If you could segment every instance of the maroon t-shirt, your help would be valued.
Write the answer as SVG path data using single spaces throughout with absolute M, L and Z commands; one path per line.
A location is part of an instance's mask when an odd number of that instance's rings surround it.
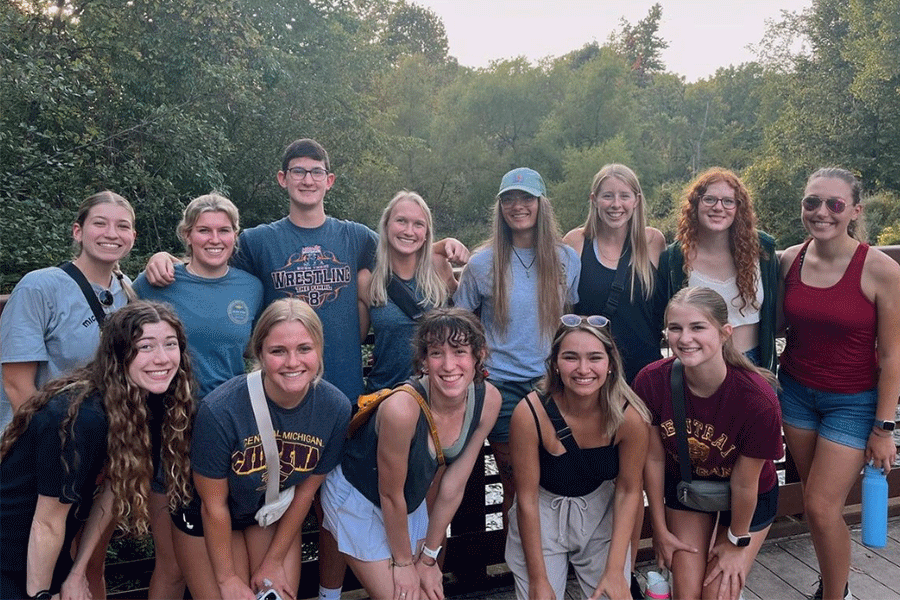
M 776 485 L 777 477 L 773 461 L 783 456 L 780 404 L 772 387 L 758 374 L 728 365 L 726 379 L 711 397 L 705 398 L 695 396 L 685 384 L 685 399 L 689 450 L 692 464 L 692 476 L 698 479 L 728 480 L 739 455 L 766 460 L 760 475 L 758 490 L 760 494 L 769 491 Z M 673 359 L 667 358 L 650 364 L 639 373 L 633 384 L 634 389 L 646 404 L 652 415 L 652 425 L 658 427 L 666 457 L 666 480 L 680 480 L 672 405 L 670 376 Z

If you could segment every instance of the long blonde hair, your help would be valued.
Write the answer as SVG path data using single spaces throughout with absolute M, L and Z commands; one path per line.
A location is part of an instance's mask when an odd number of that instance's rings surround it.
M 673 305 L 690 306 L 698 310 L 718 329 L 720 333 L 724 332 L 724 326 L 728 324 L 728 310 L 725 301 L 720 294 L 709 288 L 700 286 L 701 287 L 685 287 L 680 290 L 670 299 L 665 312 L 665 320 L 667 324 L 669 311 Z M 723 358 L 728 365 L 756 373 L 765 379 L 773 388 L 777 389 L 778 385 L 776 377 L 771 371 L 753 364 L 746 356 L 735 348 L 731 336 L 723 342 L 722 348 Z
M 114 495 L 113 515 L 120 528 L 127 533 L 144 534 L 149 530 L 149 499 L 153 460 L 147 401 L 148 392 L 137 386 L 128 375 L 128 369 L 137 354 L 136 342 L 140 339 L 145 325 L 166 322 L 174 329 L 179 344 L 180 364 L 164 398 L 165 415 L 162 424 L 162 467 L 166 476 L 167 494 L 170 511 L 185 505 L 193 498 L 190 470 L 190 444 L 194 405 L 191 389 L 192 373 L 184 328 L 170 308 L 160 303 L 137 301 L 111 314 L 101 330 L 100 345 L 93 361 L 86 366 L 49 382 L 23 405 L 5 431 L 0 448 L 0 461 L 5 458 L 15 443 L 28 427 L 34 414 L 56 396 L 67 395 L 69 403 L 67 413 L 60 426 L 62 445 L 74 432 L 74 425 L 84 400 L 95 393 L 101 397 L 108 424 L 105 472 Z
M 566 293 L 566 282 L 565 271 L 559 255 L 562 240 L 555 214 L 549 199 L 543 195 L 537 198 L 538 213 L 535 229 L 535 264 L 537 268 L 538 298 L 539 325 L 541 333 L 549 339 L 555 330 L 559 318 L 564 312 Z M 501 333 L 505 333 L 509 323 L 509 291 L 508 280 L 513 246 L 511 229 L 503 217 L 499 195 L 495 203 L 491 237 L 482 244 L 479 249 L 493 248 L 492 271 L 493 281 L 494 315 Z
M 388 300 L 387 288 L 392 274 L 390 255 L 390 245 L 387 233 L 388 226 L 393 210 L 399 202 L 410 201 L 416 204 L 425 214 L 427 231 L 425 241 L 416 254 L 416 264 L 415 277 L 417 289 L 422 293 L 424 306 L 438 307 L 447 303 L 448 291 L 445 283 L 437 273 L 431 259 L 431 250 L 433 243 L 433 221 L 430 209 L 422 197 L 416 192 L 401 190 L 390 201 L 382 213 L 378 226 L 379 243 L 377 247 L 375 264 L 369 289 L 371 305 L 378 306 L 386 304 Z
M 654 284 L 654 271 L 647 246 L 646 226 L 647 228 L 645 201 L 639 181 L 634 171 L 625 165 L 613 163 L 603 166 L 594 177 L 591 186 L 591 196 L 595 197 L 599 192 L 601 186 L 609 177 L 614 177 L 630 187 L 636 198 L 634 210 L 630 220 L 626 243 L 631 245 L 631 260 L 633 275 L 631 279 L 630 297 L 634 301 L 635 279 L 640 280 L 645 300 L 649 300 L 653 294 Z M 589 244 L 600 235 L 600 219 L 595 200 L 589 203 L 589 212 L 583 227 L 584 243 Z
M 609 360 L 609 372 L 599 392 L 599 401 L 605 426 L 603 434 L 612 439 L 624 420 L 626 401 L 633 407 L 645 422 L 650 423 L 650 413 L 643 401 L 637 395 L 626 382 L 622 358 L 607 328 L 596 327 L 583 320 L 578 326 L 559 325 L 553 340 L 550 353 L 546 361 L 546 376 L 538 385 L 538 389 L 546 394 L 562 394 L 566 390 L 557 367 L 557 363 L 562 343 L 568 335 L 576 331 L 584 331 L 596 337 L 603 345 Z

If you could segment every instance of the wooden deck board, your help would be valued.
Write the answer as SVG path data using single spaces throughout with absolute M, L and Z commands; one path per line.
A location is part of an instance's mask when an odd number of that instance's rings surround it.
M 804 534 L 793 537 L 770 540 L 765 543 L 749 576 L 743 596 L 744 600 L 804 600 L 815 591 L 818 577 L 818 565 L 809 534 Z M 885 549 L 872 549 L 861 545 L 858 525 L 851 528 L 852 569 L 850 575 L 850 588 L 856 600 L 900 600 L 900 519 L 893 518 L 889 520 L 889 540 Z M 493 589 L 449 597 L 449 600 L 516 600 L 513 585 L 504 585 Z M 579 600 L 581 596 L 579 586 L 573 577 L 569 579 L 565 600 Z M 644 562 L 637 566 L 641 574 L 656 567 L 654 563 Z
M 756 561 L 748 577 L 747 588 L 762 598 L 787 598 L 802 599 L 806 597 L 810 581 L 815 581 L 815 573 L 804 560 L 793 555 L 775 543 L 769 541 L 761 548 Z

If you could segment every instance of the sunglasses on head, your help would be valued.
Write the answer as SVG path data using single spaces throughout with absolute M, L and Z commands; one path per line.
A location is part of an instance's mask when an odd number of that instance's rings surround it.
M 829 211 L 835 214 L 841 214 L 846 208 L 846 203 L 843 199 L 837 198 L 831 198 L 825 199 L 815 196 L 808 196 L 802 199 L 803 208 L 808 211 L 813 211 L 818 209 L 824 201 L 824 203 Z
M 562 324 L 568 327 L 576 327 L 586 322 L 589 325 L 601 328 L 605 327 L 611 322 L 605 316 L 599 315 L 583 316 L 572 314 L 566 314 L 559 317 Z

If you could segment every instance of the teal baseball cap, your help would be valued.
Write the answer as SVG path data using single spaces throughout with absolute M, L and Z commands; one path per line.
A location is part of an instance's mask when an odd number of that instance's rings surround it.
M 499 196 L 508 191 L 513 190 L 521 190 L 533 196 L 538 197 L 546 196 L 546 186 L 540 174 L 535 170 L 525 167 L 521 167 L 512 170 L 506 173 L 501 180 L 500 189 L 497 195 Z

